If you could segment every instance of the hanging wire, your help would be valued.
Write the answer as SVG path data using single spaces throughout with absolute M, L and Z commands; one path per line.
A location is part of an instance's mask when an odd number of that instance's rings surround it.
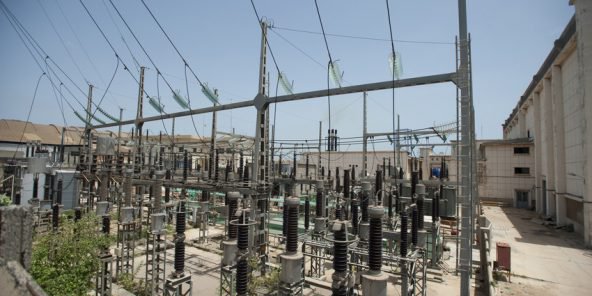
M 21 143 L 22 143 L 23 138 L 26 131 L 27 126 L 29 122 L 33 107 L 35 103 L 37 93 L 39 85 L 41 80 L 46 74 L 44 71 L 39 77 L 37 80 L 36 86 L 34 92 L 33 98 L 30 105 L 26 121 L 25 120 L 25 125 L 22 132 L 18 143 L 12 158 L 13 162 L 15 158 Z

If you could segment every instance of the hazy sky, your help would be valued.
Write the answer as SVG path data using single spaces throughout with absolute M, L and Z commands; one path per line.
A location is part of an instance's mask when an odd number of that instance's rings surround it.
M 508 116 L 574 12 L 567 0 L 498 0 L 494 1 L 468 1 L 469 31 L 471 35 L 477 138 L 502 138 L 501 124 Z M 260 44 L 260 30 L 249 0 L 145 1 L 201 80 L 219 91 L 222 104 L 254 98 L 257 91 Z M 77 0 L 2 0 L 52 59 L 48 63 L 58 72 L 52 60 L 63 69 L 85 93 L 88 81 L 97 87 L 94 92 L 95 102 L 101 98 L 117 64 L 114 53 Z M 333 58 L 344 72 L 345 85 L 383 81 L 391 79 L 388 57 L 391 50 L 385 1 L 318 0 L 326 33 L 365 37 L 369 39 L 328 36 L 328 44 Z M 443 73 L 454 71 L 455 59 L 454 39 L 458 32 L 457 0 L 390 1 L 395 46 L 402 58 L 403 78 Z M 327 85 L 326 65 L 328 57 L 322 35 L 292 31 L 284 28 L 317 32 L 321 31 L 313 0 L 291 1 L 254 0 L 260 15 L 271 21 L 275 28 L 269 32 L 269 42 L 280 68 L 294 83 L 294 92 L 325 89 Z M 25 120 L 41 70 L 36 64 L 3 13 L 0 14 L 0 118 Z M 113 1 L 160 71 L 172 86 L 186 96 L 184 65 L 139 0 Z M 455 86 L 451 83 L 396 90 L 396 112 L 401 115 L 401 128 L 421 128 L 453 121 L 455 117 Z M 158 94 L 156 70 L 107 0 L 86 0 L 85 3 L 121 57 L 137 78 L 138 72 L 132 54 L 139 64 L 146 66 L 146 89 L 151 96 Z M 328 123 L 327 98 L 278 104 L 275 118 L 277 139 L 314 139 L 318 137 L 318 122 L 322 120 L 325 131 Z M 362 131 L 362 93 L 331 98 L 332 127 L 338 129 L 340 137 L 360 136 Z M 124 120 L 135 117 L 138 86 L 120 64 L 113 82 L 101 106 L 112 115 L 118 116 L 120 107 L 124 109 Z M 65 124 L 57 103 L 62 100 L 53 90 L 48 79 L 42 78 L 30 120 L 37 123 Z M 368 124 L 370 132 L 386 132 L 392 129 L 391 90 L 368 93 Z M 254 135 L 255 108 L 219 112 L 219 130 Z M 188 73 L 189 94 L 193 108 L 211 105 L 204 96 L 192 75 Z M 182 111 L 161 78 L 158 89 L 166 112 Z M 209 135 L 211 115 L 194 116 L 198 133 Z M 82 104 L 86 104 L 86 96 L 63 75 L 59 78 Z M 191 120 L 186 118 L 177 120 L 176 133 L 195 133 Z M 67 125 L 83 125 L 66 103 L 63 114 Z M 275 94 L 277 74 L 270 56 L 268 69 L 271 73 L 271 94 Z M 64 98 L 82 115 L 82 108 L 63 87 Z M 163 129 L 162 121 L 144 125 L 154 134 Z M 157 111 L 146 103 L 145 115 L 158 115 Z M 170 133 L 171 120 L 163 122 Z M 341 147 L 342 151 L 361 147 Z M 58 77 L 51 77 L 58 86 Z M 275 107 L 271 105 L 273 121 Z M 278 94 L 285 94 L 281 86 Z M 389 147 L 381 144 L 376 149 Z

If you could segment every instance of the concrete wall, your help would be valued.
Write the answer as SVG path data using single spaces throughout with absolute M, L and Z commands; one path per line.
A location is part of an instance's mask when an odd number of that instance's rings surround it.
M 513 117 L 508 120 L 504 132 L 504 138 L 509 139 L 522 137 L 524 130 L 531 130 L 535 145 L 535 155 L 534 174 L 536 191 L 537 213 L 554 216 L 558 224 L 572 224 L 576 232 L 580 233 L 588 246 L 592 246 L 592 181 L 585 182 L 592 177 L 592 166 L 590 162 L 592 156 L 592 1 L 578 0 L 569 0 L 570 4 L 575 6 L 575 33 L 561 48 L 544 73 L 540 73 L 535 76 L 536 85 L 526 99 L 521 100 L 518 112 L 513 112 Z M 543 205 L 543 197 L 546 193 L 546 201 Z M 547 191 L 543 192 L 544 181 Z
M 506 202 L 516 206 L 516 202 L 515 198 L 517 189 L 531 192 L 534 188 L 534 153 L 532 144 L 504 144 L 488 145 L 484 142 L 480 148 L 483 152 L 484 158 L 479 161 L 478 167 L 478 173 L 479 177 L 478 184 L 479 195 L 482 200 L 496 200 Z M 530 154 L 514 154 L 514 147 L 530 147 Z M 530 174 L 525 175 L 514 173 L 514 167 L 525 167 L 530 169 Z M 529 193 L 529 198 L 533 199 L 533 194 Z

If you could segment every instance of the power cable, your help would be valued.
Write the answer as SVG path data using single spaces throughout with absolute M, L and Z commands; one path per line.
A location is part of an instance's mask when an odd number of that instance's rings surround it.
M 395 108 L 395 85 L 396 59 L 396 55 L 393 38 L 393 32 L 392 28 L 390 10 L 389 1 L 385 0 L 386 4 L 388 20 L 389 30 L 390 34 L 392 61 L 392 70 L 391 68 L 392 76 L 392 123 L 393 135 L 396 131 L 395 126 L 396 117 Z M 398 165 L 397 160 L 397 142 L 393 140 L 393 155 L 394 159 L 395 167 Z
M 72 53 L 70 51 L 66 45 L 65 41 L 64 40 L 51 19 L 45 8 L 41 2 L 40 0 L 37 0 L 37 2 L 41 8 L 44 14 L 48 20 L 50 24 L 50 25 L 55 33 L 57 35 L 60 42 L 64 48 L 68 56 L 76 68 L 79 73 L 83 78 L 86 82 L 87 84 L 91 83 L 89 81 L 83 73 L 78 64 L 73 57 Z
M 160 70 L 137 37 L 119 10 L 115 5 L 112 0 L 108 0 L 126 27 L 151 63 L 157 72 L 157 76 L 160 72 Z M 175 91 L 165 77 L 161 75 L 162 79 L 174 95 Z M 200 137 L 199 133 L 194 123 L 193 125 L 194 129 L 198 137 Z M 191 114 L 190 116 L 193 124 L 194 122 L 193 115 Z M 191 110 L 190 102 L 188 100 L 188 105 Z M 198 82 L 202 83 L 198 78 Z M 185 67 L 187 64 L 185 61 Z M 195 76 L 197 80 L 197 76 L 195 75 Z M 168 40 L 172 43 L 172 41 Z M 167 37 L 168 39 L 168 34 Z M 176 50 L 176 46 L 175 47 Z
M 329 33 L 325 33 L 327 36 L 354 39 L 366 40 L 375 41 L 390 42 L 390 39 L 377 38 L 371 37 L 358 36 L 341 34 Z M 432 41 L 410 40 L 395 39 L 393 40 L 399 43 L 423 44 L 446 45 L 453 45 L 456 44 L 452 42 Z M 286 31 L 319 35 L 322 35 L 322 33 L 313 31 L 298 29 L 283 27 L 273 26 L 274 29 Z
M 329 59 L 327 66 L 327 90 L 328 112 L 328 126 L 330 132 L 331 130 L 331 107 L 330 84 L 330 77 L 331 67 L 333 67 L 333 61 L 325 33 L 324 27 L 320 13 L 318 5 L 317 0 L 314 0 L 315 5 L 317 14 L 323 35 L 323 38 L 326 48 Z M 330 171 L 331 155 L 331 149 L 328 149 L 328 168 Z
M 40 82 L 42 77 L 46 75 L 45 71 L 39 77 L 37 81 L 36 86 L 34 92 L 33 98 L 30 105 L 26 121 L 25 122 L 25 126 L 21 134 L 20 139 L 18 143 L 12 158 L 13 162 L 15 158 L 23 138 L 26 131 L 27 126 L 29 122 L 30 116 L 32 112 L 33 107 L 35 103 L 36 96 Z

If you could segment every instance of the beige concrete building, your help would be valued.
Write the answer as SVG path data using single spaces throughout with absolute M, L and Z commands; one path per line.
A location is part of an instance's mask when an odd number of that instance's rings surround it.
M 520 208 L 535 208 L 534 156 L 534 146 L 532 140 L 527 138 L 520 138 L 511 140 L 483 140 L 477 142 L 478 149 L 477 172 L 479 196 L 481 200 L 502 202 Z
M 503 126 L 505 139 L 532 138 L 534 142 L 534 154 L 535 208 L 538 213 L 554 217 L 558 225 L 572 224 L 576 232 L 582 235 L 587 245 L 592 246 L 592 20 L 592 1 L 573 0 L 569 3 L 574 5 L 576 13 L 563 32 L 537 73 Z

